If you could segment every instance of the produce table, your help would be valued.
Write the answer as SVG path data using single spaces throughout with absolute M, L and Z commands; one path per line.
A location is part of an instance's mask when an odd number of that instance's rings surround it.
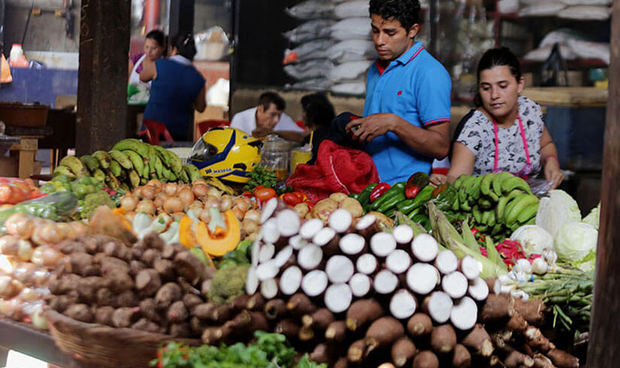
M 39 331 L 24 323 L 21 323 L 6 319 L 0 319 L 0 365 L 4 365 L 8 350 L 14 350 L 64 368 L 82 368 L 93 367 L 79 362 L 62 352 L 55 344 L 51 335 L 45 332 Z

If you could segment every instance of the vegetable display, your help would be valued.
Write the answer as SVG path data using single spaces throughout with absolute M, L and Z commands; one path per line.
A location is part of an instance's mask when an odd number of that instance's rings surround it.
M 16 204 L 31 199 L 37 198 L 40 194 L 39 190 L 30 179 L 8 178 L 0 177 L 0 205 L 9 204 Z
M 21 213 L 55 221 L 69 221 L 77 208 L 78 200 L 76 196 L 69 192 L 59 192 L 27 201 L 22 202 L 8 209 L 0 211 L 0 232 L 5 221 L 12 215 L 16 213 Z

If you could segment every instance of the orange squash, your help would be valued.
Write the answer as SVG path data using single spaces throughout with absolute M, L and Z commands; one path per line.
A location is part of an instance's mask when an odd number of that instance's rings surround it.
M 208 230 L 206 224 L 203 222 L 198 223 L 195 228 L 195 232 L 198 243 L 206 254 L 217 257 L 225 255 L 226 253 L 235 249 L 240 241 L 240 223 L 232 210 L 227 210 L 224 214 L 226 225 L 225 231 L 221 234 L 211 234 Z
M 180 219 L 179 226 L 179 242 L 186 247 L 191 249 L 196 247 L 198 243 L 193 229 L 192 230 L 192 226 L 195 221 L 187 215 Z

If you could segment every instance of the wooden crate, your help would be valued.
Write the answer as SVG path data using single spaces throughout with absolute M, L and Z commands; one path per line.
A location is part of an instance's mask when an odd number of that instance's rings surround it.
M 43 127 L 46 123 L 49 106 L 43 105 L 30 105 L 18 103 L 0 103 L 0 121 L 3 121 L 6 125 L 20 127 Z

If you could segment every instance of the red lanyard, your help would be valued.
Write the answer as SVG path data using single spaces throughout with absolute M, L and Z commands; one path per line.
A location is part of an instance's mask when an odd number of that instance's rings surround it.
M 520 132 L 525 152 L 527 167 L 531 167 L 529 151 L 527 142 L 522 122 L 520 115 L 518 115 L 518 120 Z M 495 173 L 498 169 L 499 144 L 498 135 L 498 125 L 495 120 L 493 120 L 495 140 L 495 147 L 494 168 L 493 170 Z

